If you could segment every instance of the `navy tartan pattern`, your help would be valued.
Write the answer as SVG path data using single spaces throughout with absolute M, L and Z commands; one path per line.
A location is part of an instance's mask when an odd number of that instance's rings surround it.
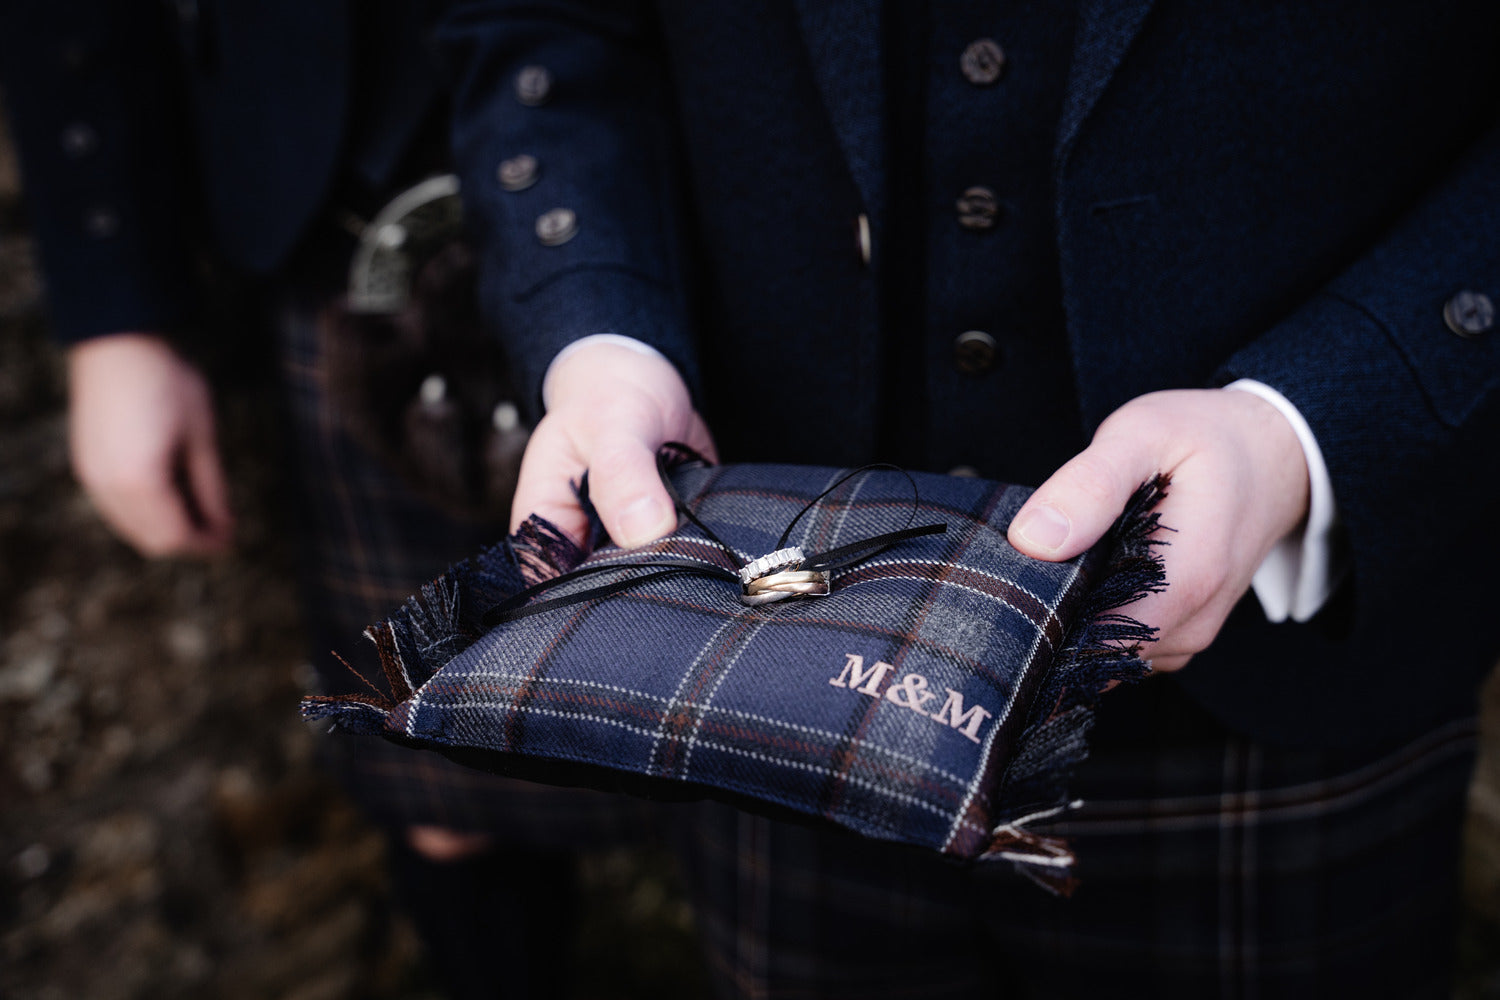
M 345 432 L 343 419 L 328 392 L 329 377 L 319 317 L 326 295 L 288 295 L 277 317 L 277 332 L 287 425 L 297 465 L 305 623 L 322 692 L 364 691 L 381 677 L 376 652 L 360 636 L 366 625 L 391 613 L 414 590 L 505 531 L 504 523 L 462 522 L 426 504 Z M 320 741 L 320 753 L 341 783 L 371 816 L 391 827 L 425 824 L 493 835 L 498 841 L 550 848 L 598 846 L 640 839 L 650 820 L 642 804 L 622 797 L 513 780 L 461 766 L 438 755 L 405 748 L 368 735 L 344 739 Z M 340 663 L 334 652 L 354 666 L 358 678 Z
M 1043 893 L 1004 867 L 961 868 L 920 852 L 895 850 L 834 831 L 802 828 L 704 803 L 677 832 L 717 994 L 726 1000 L 841 1000 L 1150 997 L 1172 1000 L 1336 997 L 1439 998 L 1448 996 L 1453 958 L 1461 824 L 1476 745 L 1477 721 L 1458 718 L 1400 746 L 1340 752 L 1272 746 L 1231 733 L 1184 697 L 1171 679 L 1155 679 L 1102 697 L 1091 752 L 1073 781 L 1085 804 L 1048 831 L 1069 836 L 1078 854 L 1079 888 L 1066 900 Z
M 816 816 L 871 837 L 914 844 L 967 859 L 985 855 L 998 824 L 1014 820 L 1025 803 L 1005 800 L 1005 764 L 1048 714 L 1034 703 L 1063 659 L 1069 623 L 1100 559 L 1093 553 L 1059 565 L 1024 559 L 1005 542 L 1006 528 L 1030 490 L 983 481 L 917 474 L 918 524 L 945 522 L 945 534 L 910 539 L 836 575 L 828 596 L 747 608 L 734 584 L 698 575 L 651 580 L 612 596 L 562 607 L 500 625 L 458 653 L 383 717 L 384 732 L 420 746 L 484 751 L 486 765 L 526 775 L 528 761 L 576 762 Z M 847 471 L 793 466 L 690 466 L 673 474 L 686 505 L 745 561 L 773 550 L 785 525 Z M 875 470 L 847 482 L 803 517 L 789 540 L 811 554 L 901 528 L 913 511 L 911 483 L 900 473 Z M 642 550 L 603 549 L 582 564 L 622 567 L 557 587 L 540 599 L 558 598 L 640 573 L 625 567 L 648 553 L 733 568 L 723 551 L 687 522 L 677 534 Z M 595 772 L 579 772 L 566 780 L 589 781 Z

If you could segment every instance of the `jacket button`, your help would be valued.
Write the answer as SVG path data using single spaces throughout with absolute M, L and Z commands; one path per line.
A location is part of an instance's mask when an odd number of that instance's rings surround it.
M 993 190 L 982 186 L 975 186 L 966 189 L 956 202 L 959 224 L 966 229 L 976 231 L 988 230 L 993 228 L 1000 213 L 1000 205 Z
M 527 153 L 503 160 L 498 166 L 497 175 L 500 184 L 505 190 L 514 192 L 524 190 L 535 184 L 539 175 L 539 164 L 536 158 Z
M 566 208 L 553 208 L 537 218 L 535 226 L 536 235 L 544 246 L 556 246 L 566 243 L 576 235 L 579 227 L 576 214 L 573 210 Z
M 962 332 L 955 340 L 954 345 L 955 364 L 959 371 L 965 374 L 976 375 L 984 374 L 994 368 L 998 358 L 998 347 L 994 338 L 986 332 L 975 330 Z
M 515 89 L 517 100 L 524 105 L 535 107 L 545 104 L 550 97 L 553 85 L 552 73 L 543 66 L 531 65 L 521 69 L 516 78 Z
M 1475 337 L 1490 330 L 1495 321 L 1495 308 L 1491 299 L 1483 293 L 1465 290 L 1459 292 L 1447 301 L 1443 309 L 1443 316 L 1446 324 L 1452 332 L 1464 337 Z
M 1004 71 L 1006 59 L 1003 50 L 992 38 L 980 38 L 970 43 L 964 50 L 960 59 L 961 71 L 968 82 L 977 86 L 991 85 L 998 81 Z

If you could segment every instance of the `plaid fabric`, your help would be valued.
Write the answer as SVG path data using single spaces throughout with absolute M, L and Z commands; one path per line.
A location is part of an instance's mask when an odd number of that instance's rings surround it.
M 504 523 L 460 521 L 431 507 L 351 439 L 327 389 L 329 381 L 319 309 L 325 297 L 289 295 L 279 312 L 278 340 L 292 449 L 298 461 L 306 622 L 321 690 L 329 694 L 365 690 L 381 676 L 376 651 L 358 638 L 366 625 L 391 613 L 407 596 L 453 563 L 505 533 Z M 321 741 L 321 751 L 342 783 L 370 814 L 387 825 L 433 824 L 455 830 L 490 833 L 502 841 L 553 848 L 616 843 L 637 838 L 648 817 L 641 804 L 622 798 L 505 779 L 454 764 L 436 755 L 411 751 L 370 736 Z M 330 651 L 347 658 L 359 676 L 346 670 Z
M 1139 661 L 1107 645 L 1089 651 L 1084 609 L 1089 590 L 1109 581 L 1102 549 L 1061 565 L 1021 558 L 1005 541 L 1005 528 L 1030 491 L 973 479 L 916 475 L 920 506 L 914 524 L 946 523 L 947 533 L 910 539 L 860 565 L 836 572 L 830 596 L 752 607 L 740 603 L 738 586 L 692 574 L 648 581 L 622 592 L 511 621 L 476 639 L 468 634 L 474 610 L 460 577 L 441 582 L 405 617 L 376 629 L 393 662 L 400 701 L 392 706 L 353 701 L 309 705 L 313 714 L 334 714 L 347 729 L 372 729 L 504 770 L 572 782 L 610 783 L 620 772 L 637 776 L 625 786 L 660 795 L 672 786 L 822 818 L 871 837 L 913 844 L 962 858 L 986 856 L 1062 869 L 1069 860 L 1059 845 L 1039 842 L 1021 829 L 1026 816 L 1055 805 L 1059 776 L 1078 752 L 1086 710 L 1073 708 L 1113 672 L 1140 669 Z M 672 477 L 689 508 L 746 561 L 776 549 L 782 529 L 847 471 L 785 466 L 692 466 Z M 847 482 L 803 517 L 789 540 L 811 554 L 902 528 L 913 510 L 912 482 L 898 472 L 872 471 Z M 639 574 L 628 567 L 648 554 L 734 569 L 723 550 L 691 525 L 645 550 L 603 549 L 582 565 L 622 568 L 571 582 L 545 595 L 559 599 Z M 478 573 L 506 571 L 507 552 L 481 558 Z
M 705 805 L 678 832 L 717 993 L 724 998 L 1094 998 L 1103 997 L 1208 998 L 1447 997 L 1452 962 L 1461 822 L 1475 748 L 1475 720 L 1456 720 L 1402 746 L 1357 754 L 1264 746 L 1227 733 L 1163 679 L 1104 696 L 1090 754 L 1073 782 L 1086 804 L 1049 831 L 1073 837 L 1081 883 L 1070 899 L 1055 898 L 995 866 L 959 868 L 932 856 Z

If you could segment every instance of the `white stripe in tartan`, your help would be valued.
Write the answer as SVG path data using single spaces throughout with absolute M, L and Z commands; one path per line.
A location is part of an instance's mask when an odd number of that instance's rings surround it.
M 949 816 L 948 812 L 917 797 L 897 791 L 881 784 L 849 774 L 843 774 L 830 768 L 799 761 L 788 760 L 703 739 L 702 744 L 710 749 L 767 763 L 837 778 L 862 787 L 878 795 L 914 806 L 945 818 Z M 645 736 L 654 736 L 654 731 L 612 718 L 584 712 L 565 712 L 553 709 L 527 708 L 525 713 L 568 719 L 578 719 L 601 723 Z M 490 707 L 486 702 L 454 702 L 449 706 L 459 710 L 478 710 Z M 586 755 L 573 755 L 550 750 L 549 756 L 597 764 L 595 759 Z M 959 826 L 982 833 L 986 832 L 983 828 L 963 818 L 961 811 L 955 821 Z M 433 734 L 422 737 L 435 742 L 460 744 Z M 743 789 L 748 794 L 760 795 L 762 790 L 755 786 L 748 786 Z M 898 826 L 888 826 L 893 833 L 905 834 Z M 715 784 L 726 784 L 723 778 L 717 778 Z M 689 781 L 685 774 L 675 780 Z M 638 773 L 650 773 L 647 769 Z
M 889 557 L 883 559 L 871 560 L 842 572 L 851 573 L 870 568 L 894 565 L 930 565 L 941 568 L 954 567 L 954 562 L 916 557 L 901 558 Z M 970 564 L 962 564 L 959 568 L 969 574 L 990 579 L 1026 594 L 1044 608 L 1048 607 L 1048 602 L 1017 581 L 999 575 Z M 1056 617 L 1054 613 L 1048 620 L 1055 621 Z
M 872 477 L 865 476 L 854 480 L 848 497 L 836 500 L 830 500 L 829 505 L 818 512 L 835 511 L 838 515 L 836 521 L 832 524 L 828 542 L 820 547 L 826 550 L 836 547 L 836 544 L 861 489 L 869 483 Z M 819 523 L 818 516 L 806 518 L 803 528 L 801 546 L 807 552 L 815 528 Z M 846 474 L 843 470 L 839 470 L 831 476 L 825 489 L 831 489 L 841 476 Z
M 551 684 L 573 685 L 607 691 L 635 698 L 669 704 L 671 700 L 663 696 L 607 683 L 577 678 L 530 677 L 526 674 L 503 673 L 494 671 L 474 671 L 467 676 L 477 679 L 527 681 L 532 686 Z M 685 703 L 683 707 L 705 711 L 776 726 L 793 731 L 826 738 L 835 742 L 843 740 L 844 736 L 833 731 L 777 719 L 751 712 L 703 704 Z M 924 769 L 961 787 L 966 784 L 967 779 L 929 762 L 875 743 L 861 743 L 861 749 L 877 751 L 893 760 Z M 494 701 L 493 707 L 503 711 L 508 710 L 504 703 Z M 449 704 L 437 699 L 436 704 Z
M 728 673 L 734 664 L 753 641 L 756 633 L 763 627 L 764 623 L 743 639 L 733 660 L 726 664 L 715 679 L 710 690 L 700 706 L 703 711 L 698 713 L 687 741 L 686 751 L 681 764 L 682 772 L 686 775 L 690 770 L 693 751 L 696 745 L 704 716 L 711 709 L 713 700 Z
M 1052 642 L 1045 637 L 1045 624 L 1039 625 L 1033 623 L 1025 611 L 1016 607 L 997 595 L 972 587 L 951 581 L 911 574 L 890 574 L 881 577 L 880 580 L 902 579 L 923 582 L 936 583 L 939 587 L 961 590 L 990 599 L 1021 616 L 1026 622 L 1036 630 L 1038 638 L 1047 643 L 1049 650 L 1052 650 Z M 1047 622 L 1058 621 L 1054 610 L 1046 602 L 1038 601 L 1047 612 Z M 847 584 L 846 589 L 875 583 L 879 580 L 857 581 Z M 931 565 L 944 565 L 934 561 Z M 962 567 L 967 571 L 969 567 Z
M 668 720 L 674 715 L 674 707 L 686 708 L 690 704 L 681 700 L 681 695 L 691 679 L 696 677 L 704 660 L 712 650 L 717 650 L 725 631 L 744 624 L 745 619 L 738 615 L 727 619 L 704 644 L 688 669 L 684 671 L 673 694 L 661 716 L 653 742 L 645 773 L 655 773 L 650 761 L 656 758 L 657 750 L 666 734 Z M 724 664 L 722 670 L 727 671 L 744 651 L 751 636 L 762 628 L 769 619 L 764 619 L 754 623 L 744 641 L 740 643 L 730 660 Z
M 943 846 L 944 851 L 948 850 L 962 827 L 961 822 L 978 791 L 980 783 L 986 776 L 987 767 L 981 766 L 976 770 L 967 793 Z M 993 752 L 993 743 L 999 733 L 1003 732 L 1016 698 L 1006 699 L 999 716 L 990 727 L 981 750 L 980 761 L 988 762 Z M 1037 644 L 1045 638 L 1043 629 L 1039 627 L 1022 669 L 1012 686 L 1015 691 L 1023 690 L 1028 675 L 1036 665 Z M 1050 617 L 1056 618 L 1056 607 L 1062 596 L 1070 592 L 1081 568 L 1081 561 L 1074 563 L 1066 579 L 1058 589 L 1055 601 L 1044 603 Z

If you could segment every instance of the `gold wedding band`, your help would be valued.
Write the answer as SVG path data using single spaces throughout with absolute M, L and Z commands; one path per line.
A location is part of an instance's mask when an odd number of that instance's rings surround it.
M 824 571 L 788 570 L 759 577 L 745 584 L 741 598 L 743 603 L 753 606 L 777 601 L 796 596 L 825 596 L 830 593 L 831 573 Z

